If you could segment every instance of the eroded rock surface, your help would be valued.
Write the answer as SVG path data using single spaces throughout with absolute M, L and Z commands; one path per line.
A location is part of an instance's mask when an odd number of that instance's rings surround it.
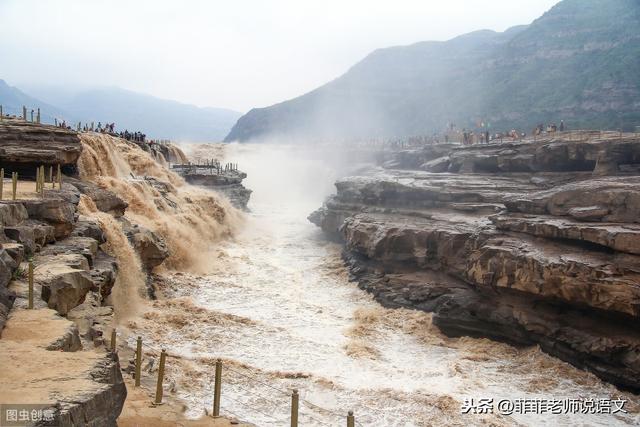
M 184 178 L 189 184 L 210 188 L 222 194 L 227 197 L 234 207 L 241 209 L 247 209 L 247 205 L 249 201 L 252 190 L 247 189 L 241 182 L 247 177 L 247 174 L 238 170 L 218 170 L 214 168 L 200 167 L 185 165 L 175 165 L 173 170 Z
M 7 404 L 38 404 L 53 411 L 54 417 L 52 425 L 71 426 L 115 426 L 126 397 L 126 389 L 120 372 L 117 354 L 106 352 L 102 349 L 82 350 L 76 326 L 71 322 L 58 316 L 53 310 L 44 308 L 32 310 L 17 309 L 13 311 L 0 339 L 0 364 L 3 368 L 3 374 L 0 378 L 0 402 Z
M 447 144 L 386 154 L 384 164 L 388 169 L 371 169 L 366 175 L 344 178 L 336 183 L 337 193 L 308 218 L 346 246 L 344 256 L 354 279 L 386 306 L 414 308 L 434 313 L 434 322 L 446 335 L 487 337 L 520 345 L 539 344 L 545 351 L 623 387 L 640 391 L 640 227 L 640 179 L 637 172 L 640 161 L 640 141 L 629 135 L 615 137 L 598 133 L 584 133 L 570 139 L 557 136 L 545 140 L 470 146 Z
M 29 122 L 24 122 L 20 120 L 13 120 L 0 123 L 0 161 L 3 165 L 15 167 L 21 165 L 48 165 L 55 166 L 59 164 L 65 166 L 75 166 L 82 149 L 79 138 L 76 132 L 50 125 L 41 125 Z

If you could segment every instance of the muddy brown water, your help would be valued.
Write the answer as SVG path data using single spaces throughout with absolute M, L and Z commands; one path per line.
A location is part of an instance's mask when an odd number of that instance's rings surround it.
M 444 425 L 607 426 L 640 424 L 636 397 L 622 392 L 589 374 L 542 353 L 537 347 L 517 348 L 483 339 L 448 339 L 432 326 L 430 315 L 418 311 L 384 309 L 350 280 L 340 258 L 340 245 L 329 242 L 306 218 L 332 190 L 332 182 L 351 165 L 340 164 L 337 160 L 283 146 L 235 145 L 226 147 L 226 156 L 249 174 L 245 184 L 254 191 L 242 230 L 232 238 L 211 246 L 207 254 L 208 264 L 206 274 L 165 272 L 161 290 L 166 299 L 153 303 L 131 327 L 169 352 L 168 383 L 172 393 L 188 404 L 187 414 L 197 416 L 211 406 L 213 391 L 213 365 L 216 358 L 224 359 L 222 412 L 263 427 L 289 425 L 291 389 L 297 388 L 300 394 L 300 425 L 346 425 L 345 416 L 350 409 L 355 412 L 357 425 L 382 427 Z M 499 400 L 508 399 L 629 399 L 625 407 L 629 414 L 463 414 L 461 408 L 466 398 Z

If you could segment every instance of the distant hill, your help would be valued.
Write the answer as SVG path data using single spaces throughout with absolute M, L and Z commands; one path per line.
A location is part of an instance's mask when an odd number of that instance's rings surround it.
M 0 79 L 0 104 L 3 108 L 3 114 L 9 114 L 18 116 L 22 116 L 22 109 L 24 105 L 28 110 L 28 115 L 29 119 L 31 109 L 37 110 L 39 107 L 41 111 L 41 121 L 44 123 L 54 123 L 55 118 L 64 119 L 70 115 L 60 109 L 28 95 L 17 88 L 8 85 L 4 80 Z
M 558 122 L 563 118 L 568 126 L 611 129 L 640 127 L 640 0 L 564 0 L 528 26 L 515 27 L 502 33 L 485 30 L 472 33 L 444 42 L 423 42 L 412 45 L 376 50 L 337 79 L 303 96 L 265 108 L 254 109 L 239 119 L 225 140 L 247 140 L 268 137 L 311 138 L 395 136 L 428 134 L 442 130 L 450 122 L 461 128 L 474 128 L 480 123 L 489 123 L 492 130 L 500 131 L 515 128 L 528 132 L 538 123 Z
M 220 108 L 201 108 L 196 106 L 159 98 L 114 87 L 107 87 L 76 90 L 46 86 L 24 85 L 28 92 L 47 102 L 58 106 L 77 121 L 90 122 L 114 122 L 118 130 L 128 129 L 133 131 L 139 130 L 154 138 L 195 141 L 221 141 L 242 113 Z

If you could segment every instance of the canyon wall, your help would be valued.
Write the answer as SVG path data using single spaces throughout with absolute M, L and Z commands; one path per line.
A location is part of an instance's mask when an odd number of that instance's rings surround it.
M 0 163 L 7 176 L 16 171 L 20 174 L 15 199 L 11 195 L 11 181 L 3 179 L 4 190 L 0 203 L 0 371 L 0 401 L 4 404 L 37 404 L 50 413 L 56 425 L 115 426 L 127 395 L 117 351 L 111 351 L 110 334 L 117 327 L 119 348 L 126 351 L 126 324 L 135 317 L 146 300 L 155 296 L 153 273 L 160 268 L 200 269 L 207 264 L 206 249 L 216 240 L 229 234 L 240 221 L 240 214 L 223 199 L 213 194 L 191 186 L 167 168 L 167 163 L 183 161 L 186 157 L 177 147 L 167 144 L 144 147 L 109 135 L 90 132 L 81 134 L 60 128 L 15 120 L 4 120 L 0 126 Z M 34 307 L 28 310 L 28 261 L 34 264 Z M 35 170 L 45 165 L 44 192 L 36 192 Z M 61 189 L 56 176 L 58 164 L 63 172 Z
M 385 306 L 412 308 L 432 312 L 435 324 L 447 335 L 485 337 L 520 345 L 538 345 L 545 351 L 620 386 L 640 391 L 640 223 L 640 138 L 631 134 L 581 132 L 549 136 L 539 140 L 466 146 L 451 144 L 387 152 L 383 166 L 366 175 L 343 178 L 336 183 L 337 192 L 309 219 L 345 245 L 344 257 L 355 280 Z

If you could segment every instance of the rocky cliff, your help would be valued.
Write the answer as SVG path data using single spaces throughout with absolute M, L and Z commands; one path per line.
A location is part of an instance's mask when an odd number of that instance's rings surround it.
M 125 220 L 122 216 L 129 205 L 112 191 L 68 175 L 77 173 L 77 163 L 83 150 L 78 133 L 59 128 L 14 120 L 4 120 L 0 125 L 0 164 L 7 174 L 18 170 L 19 178 L 15 201 L 11 196 L 11 181 L 4 179 L 4 190 L 0 205 L 0 365 L 4 373 L 0 377 L 0 403 L 5 404 L 37 404 L 50 411 L 56 425 L 115 426 L 127 394 L 117 353 L 107 350 L 108 336 L 115 325 L 112 292 L 118 277 L 118 263 L 106 248 L 111 244 L 102 224 L 94 219 L 80 214 L 79 204 L 90 203 L 98 210 L 123 223 L 123 229 L 146 269 L 151 270 L 169 256 L 163 239 L 149 230 Z M 34 177 L 36 168 L 41 165 L 54 166 L 60 164 L 65 174 L 61 188 L 55 183 L 47 182 L 43 193 L 36 193 Z M 28 260 L 34 264 L 34 309 L 28 310 Z
M 0 259 L 0 364 L 4 373 L 0 379 L 0 401 L 4 404 L 38 404 L 50 410 L 56 425 L 115 425 L 126 396 L 126 390 L 120 371 L 119 361 L 116 353 L 105 351 L 105 339 L 111 326 L 113 309 L 107 304 L 118 272 L 116 261 L 99 247 L 106 241 L 99 224 L 78 214 L 77 207 L 82 193 L 70 183 L 64 183 L 62 189 L 45 189 L 44 199 L 21 188 L 19 199 L 14 201 L 0 200 Z M 34 262 L 34 309 L 28 311 L 27 259 Z M 20 187 L 32 187 L 34 182 L 20 182 Z
M 519 345 L 538 344 L 545 351 L 620 386 L 640 391 L 640 223 L 640 138 L 631 134 L 606 134 L 583 132 L 512 143 L 465 146 L 450 144 L 406 151 L 387 152 L 383 165 L 367 175 L 340 179 L 336 184 L 337 194 L 329 198 L 323 207 L 310 216 L 310 220 L 345 243 L 344 257 L 355 280 L 385 306 L 415 308 L 433 313 L 433 321 L 446 335 L 486 337 Z
M 66 173 L 74 173 L 74 168 L 81 152 L 80 140 L 77 133 L 66 129 L 52 126 L 42 126 L 38 124 L 15 119 L 5 119 L 0 122 L 0 162 L 7 171 L 15 171 L 23 176 L 34 177 L 36 166 L 55 166 L 60 165 Z

